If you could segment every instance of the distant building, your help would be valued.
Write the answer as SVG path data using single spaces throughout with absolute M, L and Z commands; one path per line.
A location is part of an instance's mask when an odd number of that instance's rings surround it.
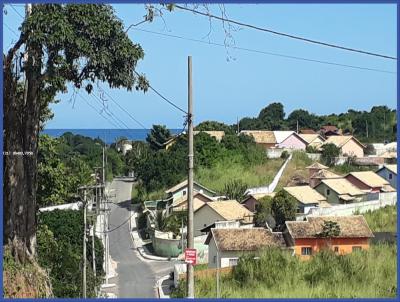
M 196 135 L 202 132 L 206 133 L 212 137 L 213 137 L 219 142 L 221 141 L 225 134 L 225 132 L 223 131 L 193 131 L 194 135 Z
M 299 132 L 299 134 L 317 134 L 317 132 L 312 129 L 301 129 Z
M 371 171 L 361 171 L 359 172 L 352 172 L 348 174 L 345 178 L 361 190 L 374 193 L 385 192 L 392 192 L 396 190 L 390 185 L 389 181 L 375 173 Z
M 286 192 L 297 200 L 298 205 L 297 214 L 308 214 L 311 209 L 321 207 L 332 207 L 327 203 L 327 199 L 323 195 L 319 193 L 315 190 L 308 186 L 295 186 L 291 187 L 285 187 L 283 188 Z
M 330 249 L 339 255 L 348 254 L 360 250 L 364 250 L 369 248 L 369 240 L 374 236 L 363 215 L 357 215 L 353 216 L 330 216 L 308 217 L 306 221 L 286 221 L 287 230 L 284 234 L 285 239 L 290 248 L 294 250 L 294 254 L 303 259 L 307 259 L 318 252 L 324 249 Z M 325 222 L 329 221 L 336 222 L 340 230 L 338 236 L 326 237 L 323 234 Z
M 211 229 L 205 242 L 208 246 L 208 268 L 221 268 L 234 266 L 237 264 L 239 257 L 246 253 L 254 253 L 266 247 L 275 247 L 285 249 L 286 245 L 282 232 L 273 232 L 269 229 L 263 228 L 252 228 L 248 229 L 242 228 L 229 228 L 225 229 Z
M 277 131 L 255 130 L 243 130 L 239 133 L 251 136 L 254 138 L 255 143 L 261 146 L 266 149 L 273 148 L 279 148 L 299 150 L 305 150 L 307 143 L 304 139 L 301 138 L 298 134 L 293 131 Z
M 346 179 L 344 178 L 340 178 L 336 179 L 325 179 L 321 180 L 321 183 L 317 185 L 314 189 L 324 196 L 325 196 L 329 204 L 343 204 L 362 201 L 364 196 L 366 193 L 362 191 Z
M 299 135 L 303 140 L 307 142 L 307 146 L 311 146 L 312 147 L 317 148 L 323 144 L 325 140 L 321 135 L 317 134 L 299 134 Z
M 388 181 L 393 188 L 397 189 L 397 164 L 392 164 L 394 165 L 385 165 L 381 168 L 376 171 L 376 175 L 377 174 L 383 178 Z
M 320 184 L 323 179 L 338 179 L 343 178 L 343 176 L 336 174 L 326 169 L 321 169 L 310 176 L 309 181 L 309 183 L 310 187 L 314 188 L 319 184 Z
M 326 126 L 322 126 L 320 130 L 320 134 L 324 136 L 325 137 L 340 135 L 341 135 L 341 133 L 339 129 L 335 126 L 333 125 L 324 125 Z
M 252 213 L 241 204 L 235 200 L 226 200 L 224 201 L 216 201 L 204 203 L 203 205 L 194 212 L 194 236 L 199 236 L 202 234 L 200 230 L 218 221 L 238 221 L 242 224 L 253 224 L 253 218 L 254 214 Z
M 272 193 L 257 193 L 249 194 L 242 202 L 241 200 L 241 204 L 253 213 L 255 213 L 259 204 L 259 200 L 264 197 L 268 196 L 272 197 L 276 194 L 274 192 Z
M 188 183 L 187 179 L 165 191 L 166 195 L 167 193 L 167 199 L 172 199 L 172 201 L 178 200 L 177 199 L 187 195 L 187 189 Z M 216 192 L 215 192 L 196 182 L 193 183 L 193 188 L 195 192 L 199 192 L 209 197 L 213 197 L 216 196 Z
M 366 147 L 354 137 L 352 136 L 331 136 L 330 135 L 324 143 L 325 144 L 333 144 L 337 146 L 340 150 L 342 155 L 344 156 L 357 157 L 364 157 L 364 150 Z
M 167 210 L 168 213 L 174 212 L 178 212 L 187 211 L 188 198 L 188 194 L 184 195 L 179 198 L 175 199 L 171 205 Z M 204 205 L 204 203 L 211 202 L 213 201 L 210 197 L 202 193 L 195 191 L 193 195 L 193 205 L 194 211 L 195 211 Z

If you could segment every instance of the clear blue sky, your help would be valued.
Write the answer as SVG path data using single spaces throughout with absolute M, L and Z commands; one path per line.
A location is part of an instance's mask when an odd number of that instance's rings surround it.
M 367 110 L 376 105 L 385 105 L 396 108 L 396 74 L 391 74 L 351 69 L 229 49 L 229 56 L 234 57 L 229 62 L 226 48 L 151 34 L 130 29 L 129 35 L 133 41 L 141 44 L 145 52 L 145 59 L 139 62 L 137 70 L 144 73 L 156 89 L 182 107 L 187 107 L 187 56 L 192 54 L 193 62 L 195 121 L 216 120 L 230 124 L 235 123 L 237 117 L 256 116 L 260 110 L 271 102 L 278 101 L 283 103 L 287 114 L 293 110 L 301 108 L 317 114 L 324 114 L 345 112 L 349 109 Z M 396 56 L 396 6 L 386 4 L 344 5 L 292 4 L 272 5 L 266 4 L 244 5 L 226 5 L 226 11 L 229 18 L 276 30 L 349 47 Z M 236 46 L 287 55 L 392 71 L 396 72 L 396 61 L 383 59 L 305 43 L 257 31 L 243 28 L 233 34 Z M 146 94 L 121 90 L 108 90 L 117 101 L 137 119 L 149 128 L 153 124 L 164 124 L 171 128 L 182 127 L 183 114 L 164 102 L 151 91 Z M 69 100 L 72 94 L 72 89 L 68 94 L 60 96 L 62 103 L 51 106 L 56 116 L 47 124 L 47 128 L 115 128 L 102 118 L 77 96 L 74 108 Z M 164 12 L 164 22 L 159 18 L 152 23 L 143 24 L 138 27 L 142 29 L 208 41 L 209 23 L 207 18 L 177 10 L 172 13 Z M 135 4 L 114 5 L 116 13 L 126 26 L 141 21 L 145 13 L 144 6 Z M 7 5 L 7 13 L 4 17 L 4 22 L 17 33 L 21 18 Z M 213 20 L 210 41 L 222 44 L 225 37 L 221 23 Z M 111 103 L 108 108 L 131 128 L 141 128 L 124 113 Z M 4 47 L 8 48 L 15 35 L 4 25 Z M 211 11 L 219 15 L 218 6 L 212 4 Z M 85 97 L 96 106 L 100 107 L 93 98 Z M 17 10 L 23 15 L 23 6 L 15 6 Z

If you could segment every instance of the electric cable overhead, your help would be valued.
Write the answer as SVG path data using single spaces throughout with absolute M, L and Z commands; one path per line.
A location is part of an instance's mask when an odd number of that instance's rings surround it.
M 129 221 L 134 215 L 135 214 L 131 214 L 126 220 L 116 227 L 110 230 L 104 231 L 103 232 L 95 231 L 95 232 L 99 234 L 110 233 L 120 228 L 128 222 L 129 222 Z
M 115 100 L 110 94 L 105 91 L 106 90 L 101 89 L 102 92 L 106 95 L 123 111 L 135 122 L 142 127 L 142 128 L 147 130 L 146 126 L 135 118 L 124 108 L 116 101 Z
M 315 40 L 302 37 L 273 30 L 252 25 L 247 23 L 241 22 L 226 18 L 213 15 L 214 14 L 206 13 L 197 10 L 181 6 L 176 4 L 174 7 L 200 15 L 226 22 L 253 29 L 289 38 L 299 40 L 305 42 L 319 45 L 338 49 L 373 56 L 384 58 L 386 59 L 397 60 L 397 58 L 392 56 L 385 55 L 368 51 L 366 51 L 359 49 L 351 48 L 343 46 L 325 42 Z
M 6 28 L 8 28 L 8 30 L 10 30 L 18 39 L 19 37 L 19 35 L 15 32 L 17 31 L 14 31 L 3 19 L 3 23 Z
M 14 4 L 9 4 L 12 9 L 13 9 L 15 13 L 19 15 L 22 19 L 25 19 L 25 17 L 19 13 L 17 9 L 14 7 Z
M 277 53 L 247 48 L 236 46 L 228 46 L 221 43 L 211 42 L 201 40 L 192 38 L 185 37 L 177 35 L 169 34 L 147 30 L 143 29 L 133 28 L 133 30 L 172 38 L 196 42 L 212 46 L 215 46 L 250 52 L 285 58 L 302 61 L 311 62 L 341 67 L 355 69 L 371 71 L 385 73 L 393 74 L 397 74 L 397 72 L 373 68 L 345 64 L 327 61 L 307 58 Z
M 150 89 L 165 101 L 177 109 L 182 112 L 186 115 L 189 114 L 186 111 L 171 101 L 164 96 L 153 87 L 149 84 L 149 89 Z M 134 72 L 137 76 L 141 76 L 135 69 Z

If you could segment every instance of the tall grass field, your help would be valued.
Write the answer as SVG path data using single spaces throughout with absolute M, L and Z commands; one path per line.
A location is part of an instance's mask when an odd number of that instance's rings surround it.
M 327 251 L 321 252 L 308 261 L 302 261 L 295 257 L 291 256 L 288 252 L 275 249 L 267 249 L 260 254 L 260 258 L 255 260 L 253 255 L 243 256 L 230 274 L 221 276 L 220 283 L 220 298 L 372 298 L 395 297 L 397 288 L 397 272 L 396 268 L 397 254 L 397 247 L 393 245 L 377 245 L 370 247 L 369 251 L 360 251 L 347 255 L 339 256 Z M 195 298 L 217 298 L 216 283 L 216 278 L 195 278 Z M 170 297 L 185 297 L 185 283 L 183 280 Z

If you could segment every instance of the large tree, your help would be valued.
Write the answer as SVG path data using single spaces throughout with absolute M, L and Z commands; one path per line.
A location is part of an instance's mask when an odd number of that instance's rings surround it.
M 146 90 L 147 83 L 143 76 L 135 76 L 135 68 L 138 61 L 144 57 L 144 53 L 140 45 L 132 42 L 126 34 L 122 23 L 115 15 L 111 6 L 102 4 L 76 5 L 44 4 L 46 5 L 33 5 L 31 13 L 20 26 L 21 34 L 17 41 L 4 56 L 3 64 L 4 84 L 4 115 L 3 119 L 4 129 L 4 149 L 8 154 L 4 159 L 4 229 L 3 244 L 9 244 L 16 261 L 34 260 L 36 243 L 36 209 L 38 134 L 41 119 L 48 114 L 48 104 L 54 100 L 57 93 L 66 92 L 69 82 L 77 89 L 83 88 L 90 94 L 96 82 L 107 82 L 111 88 L 141 89 Z M 20 75 L 24 74 L 23 91 L 17 89 L 23 82 Z M 28 152 L 24 156 L 16 152 Z

